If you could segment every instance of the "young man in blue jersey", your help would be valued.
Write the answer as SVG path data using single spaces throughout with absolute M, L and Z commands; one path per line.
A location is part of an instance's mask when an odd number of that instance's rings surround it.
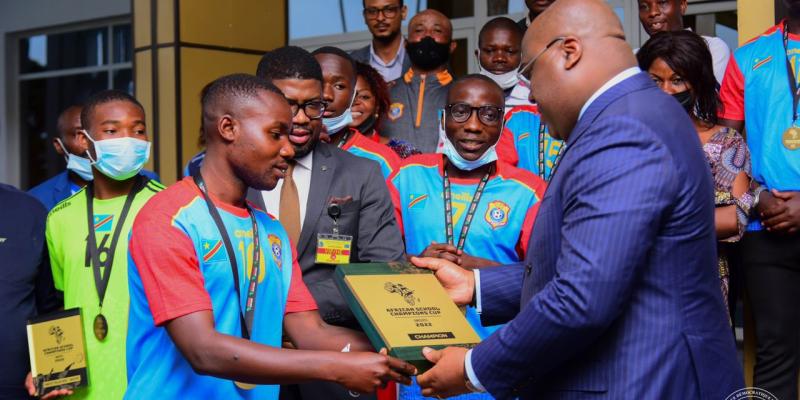
M 157 196 L 135 222 L 131 238 L 131 317 L 129 327 L 128 367 L 129 387 L 126 398 L 181 398 L 278 399 L 278 384 L 318 380 L 337 382 L 356 392 L 369 392 L 390 380 L 406 382 L 415 369 L 407 363 L 374 352 L 364 335 L 322 322 L 315 303 L 302 280 L 296 254 L 285 230 L 277 220 L 245 203 L 247 187 L 270 191 L 283 176 L 295 152 L 287 137 L 292 129 L 292 112 L 281 91 L 263 79 L 243 74 L 221 77 L 202 90 L 203 128 L 208 148 L 201 168 Z M 284 333 L 298 350 L 280 348 Z M 353 353 L 340 352 L 348 347 Z
M 321 67 L 324 82 L 323 89 L 323 99 L 326 103 L 322 121 L 326 128 L 330 143 L 354 155 L 374 161 L 381 167 L 381 171 L 385 179 L 396 169 L 400 162 L 399 156 L 387 146 L 369 139 L 356 129 L 348 126 L 353 122 L 352 109 L 356 94 L 357 75 L 355 62 L 347 53 L 336 47 L 327 46 L 315 50 L 312 54 Z
M 518 78 L 521 59 L 521 44 L 524 31 L 509 18 L 499 17 L 489 21 L 480 31 L 478 49 L 475 54 L 479 57 L 480 73 L 489 77 L 504 89 L 505 99 L 505 115 L 504 128 L 497 145 L 497 152 L 499 160 L 533 173 L 544 180 L 548 181 L 564 142 L 549 135 L 548 128 L 542 119 L 537 105 L 530 100 L 530 89 L 528 80 Z
M 753 181 L 758 185 L 754 193 L 753 214 L 740 244 L 746 285 L 755 323 L 757 351 L 754 373 L 754 386 L 767 390 L 780 399 L 798 399 L 798 376 L 800 368 L 800 309 L 794 305 L 800 302 L 800 187 L 800 120 L 798 116 L 798 56 L 800 49 L 800 0 L 783 0 L 789 15 L 785 19 L 740 47 L 730 59 L 720 92 L 722 102 L 721 123 L 741 131 L 745 128 L 747 142 L 751 155 Z
M 422 154 L 406 159 L 398 171 L 388 179 L 395 206 L 395 212 L 405 239 L 407 254 L 447 259 L 468 269 L 518 262 L 524 258 L 539 202 L 544 193 L 545 183 L 532 174 L 497 160 L 495 147 L 503 127 L 503 91 L 497 84 L 486 76 L 474 74 L 458 79 L 450 88 L 444 113 L 443 130 L 439 135 L 444 143 L 443 154 Z M 468 308 L 467 319 L 483 338 L 497 328 L 482 326 L 474 308 Z M 418 387 L 400 387 L 400 399 L 413 399 L 422 397 Z M 487 398 L 486 395 L 474 395 L 467 398 Z

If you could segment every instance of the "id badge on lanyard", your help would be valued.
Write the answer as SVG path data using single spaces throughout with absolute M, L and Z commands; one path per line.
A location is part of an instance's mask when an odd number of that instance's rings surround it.
M 338 204 L 332 203 L 328 206 L 328 215 L 333 219 L 333 227 L 331 233 L 317 233 L 317 248 L 315 262 L 319 264 L 346 264 L 350 263 L 350 257 L 352 249 L 352 243 L 353 237 L 350 235 L 343 235 L 339 233 L 338 226 L 338 219 L 341 214 L 341 208 Z

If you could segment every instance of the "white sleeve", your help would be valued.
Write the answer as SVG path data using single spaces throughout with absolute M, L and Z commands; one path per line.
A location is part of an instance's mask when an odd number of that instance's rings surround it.
M 703 36 L 709 48 L 712 57 L 714 74 L 717 81 L 721 84 L 723 78 L 731 55 L 730 47 L 721 39 L 717 37 L 713 37 Z

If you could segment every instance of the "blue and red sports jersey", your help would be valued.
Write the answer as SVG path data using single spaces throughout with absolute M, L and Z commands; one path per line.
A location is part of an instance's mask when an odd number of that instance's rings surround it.
M 528 172 L 498 161 L 495 174 L 487 182 L 470 227 L 463 249 L 465 253 L 504 264 L 514 263 L 524 259 L 526 250 L 539 202 L 545 190 L 545 183 L 539 178 Z M 396 216 L 405 240 L 406 252 L 413 255 L 421 254 L 431 243 L 446 243 L 445 214 L 443 191 L 443 154 L 421 154 L 406 159 L 398 170 L 388 181 L 389 189 L 394 203 Z M 479 179 L 469 180 L 451 178 L 451 192 L 455 241 L 457 242 L 466 213 L 479 183 Z M 491 332 L 481 326 L 473 310 L 467 315 L 476 330 L 483 338 Z
M 531 172 L 544 180 L 549 181 L 554 166 L 564 141 L 552 138 L 549 134 L 546 125 L 544 135 L 544 169 L 540 168 L 540 152 L 539 137 L 540 127 L 542 123 L 540 114 L 536 105 L 519 105 L 511 108 L 505 115 L 505 126 L 497 145 L 497 153 L 500 160 L 517 167 Z
M 392 149 L 385 145 L 368 138 L 353 128 L 351 134 L 347 141 L 343 144 L 342 149 L 360 157 L 369 159 L 377 162 L 380 166 L 384 179 L 388 178 L 401 163 L 401 159 Z
M 228 256 L 218 229 L 210 215 L 203 197 L 191 177 L 187 177 L 153 197 L 137 216 L 132 229 L 129 247 L 129 284 L 131 296 L 127 349 L 128 388 L 126 399 L 164 398 L 278 399 L 278 385 L 258 385 L 251 389 L 242 389 L 230 380 L 196 374 L 172 341 L 164 326 L 168 321 L 198 311 L 212 311 L 217 332 L 242 338 L 239 310 L 244 310 L 254 245 L 251 220 L 246 209 L 227 205 L 214 199 L 234 248 L 239 275 L 240 295 L 237 299 Z M 260 270 L 256 292 L 251 341 L 280 348 L 284 314 L 316 309 L 316 304 L 303 282 L 292 244 L 279 222 L 258 209 L 256 216 L 261 247 Z
M 722 84 L 720 94 L 723 106 L 719 116 L 726 119 L 744 121 L 747 141 L 751 156 L 752 175 L 755 180 L 769 189 L 776 189 L 782 191 L 793 191 L 800 190 L 800 149 L 790 150 L 783 145 L 783 134 L 792 124 L 794 113 L 793 102 L 786 63 L 787 54 L 783 46 L 783 21 L 736 50 L 728 65 Z M 790 34 L 788 42 L 788 56 L 795 75 L 796 82 L 800 82 L 800 70 L 798 66 L 800 55 L 800 36 Z M 760 229 L 760 223 L 757 219 L 747 229 Z M 800 125 L 800 121 L 794 125 Z

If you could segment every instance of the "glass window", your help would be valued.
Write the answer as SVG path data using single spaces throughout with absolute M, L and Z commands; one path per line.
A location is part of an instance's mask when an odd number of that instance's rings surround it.
M 38 184 L 63 170 L 65 161 L 53 150 L 52 140 L 57 134 L 57 116 L 67 107 L 84 102 L 91 94 L 106 89 L 113 88 L 133 93 L 131 24 L 116 24 L 66 32 L 32 35 L 19 38 L 20 72 L 17 77 L 19 102 L 19 127 L 21 150 L 21 186 L 29 188 Z
M 133 69 L 127 68 L 123 69 L 113 71 L 113 89 L 121 90 L 133 94 L 134 92 L 132 70 Z
M 108 28 L 96 28 L 78 31 L 48 35 L 37 35 L 22 39 L 19 44 L 20 54 L 20 73 L 29 73 L 71 68 L 97 66 L 105 64 L 107 60 L 107 42 Z
M 108 72 L 92 73 L 20 81 L 19 87 L 20 111 L 20 129 L 23 163 L 22 172 L 28 174 L 25 178 L 31 187 L 62 171 L 65 165 L 63 160 L 55 153 L 51 139 L 57 136 L 56 122 L 61 111 L 71 105 L 84 101 L 90 94 L 108 88 Z
M 133 48 L 132 49 L 131 26 L 132 25 L 127 24 L 123 25 L 118 25 L 113 27 L 113 63 L 119 63 L 130 62 L 132 58 Z

